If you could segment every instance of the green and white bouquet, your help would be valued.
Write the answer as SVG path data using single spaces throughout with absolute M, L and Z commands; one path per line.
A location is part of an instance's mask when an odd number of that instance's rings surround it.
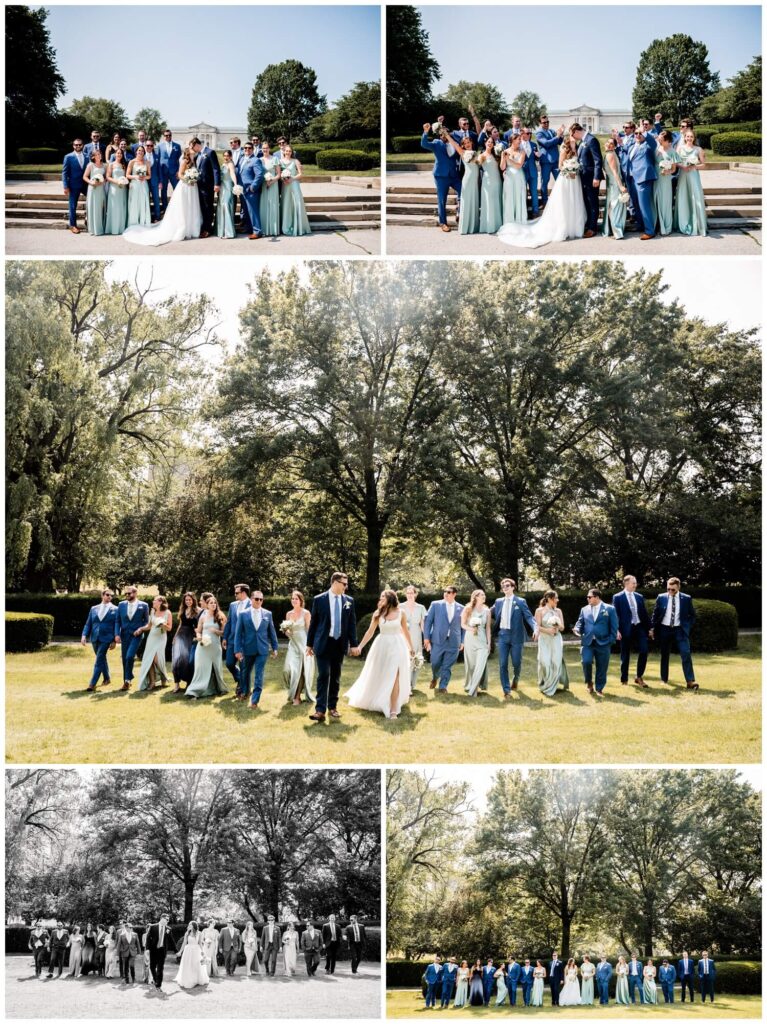
M 580 170 L 580 164 L 576 157 L 570 157 L 563 162 L 561 170 L 565 177 L 571 179 L 575 179 L 579 176 Z
M 189 168 L 184 172 L 182 180 L 188 185 L 196 185 L 199 179 L 199 171 L 195 168 Z
M 94 171 L 90 177 L 90 183 L 98 185 L 104 182 L 104 174 L 98 171 Z
M 281 176 L 282 180 L 290 181 L 292 177 L 291 171 L 289 167 L 287 167 L 282 171 Z
M 279 628 L 281 632 L 289 636 L 296 623 L 290 620 L 286 619 L 281 623 Z
M 684 162 L 686 166 L 693 167 L 699 165 L 700 162 L 697 150 L 693 150 L 685 154 Z
M 244 191 L 243 186 L 236 184 L 233 188 L 233 195 L 238 197 L 243 195 Z
M 498 142 L 494 144 L 493 150 L 496 156 L 501 156 L 506 147 L 502 143 Z
M 659 164 L 659 168 L 662 175 L 666 176 L 673 173 L 674 167 L 674 161 L 667 159 L 662 159 Z

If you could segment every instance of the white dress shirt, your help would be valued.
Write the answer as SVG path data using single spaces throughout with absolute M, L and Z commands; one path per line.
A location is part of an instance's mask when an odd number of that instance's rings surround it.
M 129 621 L 132 621 L 134 615 L 137 608 L 138 601 L 139 600 L 136 599 L 127 601 L 127 613 Z
M 251 607 L 251 614 L 253 625 L 257 631 L 260 627 L 262 619 L 262 614 L 261 609 L 256 609 Z
M 111 602 L 102 602 L 98 607 L 98 617 L 101 622 L 104 618 L 109 608 L 112 607 Z
M 511 616 L 513 609 L 513 597 L 504 597 L 504 600 L 501 619 L 501 628 L 506 629 L 510 629 L 511 621 Z
M 672 596 L 669 595 L 666 611 L 663 620 L 663 625 L 668 626 L 676 626 L 680 625 L 680 594 Z M 673 622 L 672 619 L 672 611 L 673 613 Z

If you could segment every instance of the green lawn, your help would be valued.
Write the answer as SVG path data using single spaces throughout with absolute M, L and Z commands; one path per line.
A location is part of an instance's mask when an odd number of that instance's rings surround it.
M 546 1002 L 543 1007 L 523 1007 L 519 996 L 516 1008 L 512 1009 L 507 1005 L 500 1006 L 451 1008 L 443 1011 L 439 1008 L 427 1011 L 421 993 L 413 990 L 399 989 L 387 990 L 386 1009 L 388 1018 L 413 1018 L 428 1014 L 449 1013 L 449 1020 L 455 1017 L 488 1018 L 500 1016 L 507 1020 L 510 1014 L 523 1012 L 525 1017 L 532 1016 L 542 1019 L 569 1017 L 586 1018 L 591 1015 L 598 1017 L 624 1017 L 627 1013 L 646 1016 L 660 1014 L 670 1018 L 692 1020 L 707 1018 L 740 1018 L 759 1019 L 761 1015 L 761 996 L 716 995 L 714 1004 L 707 1001 L 704 1005 L 698 999 L 693 1003 L 680 1001 L 678 990 L 673 1007 L 663 1004 L 659 986 L 660 1003 L 656 1006 L 635 1004 L 629 1007 L 619 1006 L 613 1002 L 606 1006 L 595 1005 L 581 1007 L 551 1008 L 547 991 L 545 996 Z
M 6 660 L 6 748 L 8 761 L 18 763 L 97 762 L 134 763 L 170 761 L 296 763 L 593 763 L 755 763 L 760 759 L 761 677 L 759 635 L 746 635 L 737 651 L 694 657 L 700 693 L 685 690 L 678 658 L 672 660 L 672 685 L 664 686 L 657 677 L 657 656 L 652 656 L 646 678 L 648 690 L 619 685 L 617 657 L 612 659 L 605 698 L 589 696 L 582 682 L 577 645 L 567 645 L 571 690 L 552 699 L 540 696 L 535 682 L 535 649 L 526 648 L 521 684 L 511 701 L 502 701 L 495 658 L 490 663 L 490 693 L 472 700 L 463 695 L 463 666 L 457 666 L 448 696 L 437 698 L 429 688 L 429 667 L 422 669 L 416 691 L 398 721 L 388 721 L 379 714 L 350 710 L 341 698 L 342 720 L 320 725 L 308 721 L 308 705 L 298 708 L 286 703 L 281 680 L 282 648 L 279 659 L 269 662 L 261 710 L 254 712 L 228 696 L 193 702 L 171 694 L 170 689 L 152 693 L 120 692 L 120 652 L 110 653 L 113 685 L 92 695 L 85 692 L 93 659 L 92 652 L 77 645 L 56 645 L 36 654 L 9 654 Z M 360 662 L 346 658 L 341 694 L 360 672 Z

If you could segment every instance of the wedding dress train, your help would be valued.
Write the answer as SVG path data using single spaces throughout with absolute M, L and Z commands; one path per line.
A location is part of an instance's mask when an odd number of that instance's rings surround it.
M 495 236 L 503 243 L 512 246 L 528 248 L 534 248 L 553 242 L 559 242 L 583 236 L 587 218 L 580 177 L 570 178 L 560 173 L 551 192 L 543 213 L 539 219 L 522 224 L 516 223 L 506 223 L 500 229 Z

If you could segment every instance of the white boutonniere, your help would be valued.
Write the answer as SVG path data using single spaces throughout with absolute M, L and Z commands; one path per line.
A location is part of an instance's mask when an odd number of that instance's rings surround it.
M 346 600 L 344 603 L 344 609 L 348 610 L 349 609 L 351 608 L 352 604 L 351 600 Z

